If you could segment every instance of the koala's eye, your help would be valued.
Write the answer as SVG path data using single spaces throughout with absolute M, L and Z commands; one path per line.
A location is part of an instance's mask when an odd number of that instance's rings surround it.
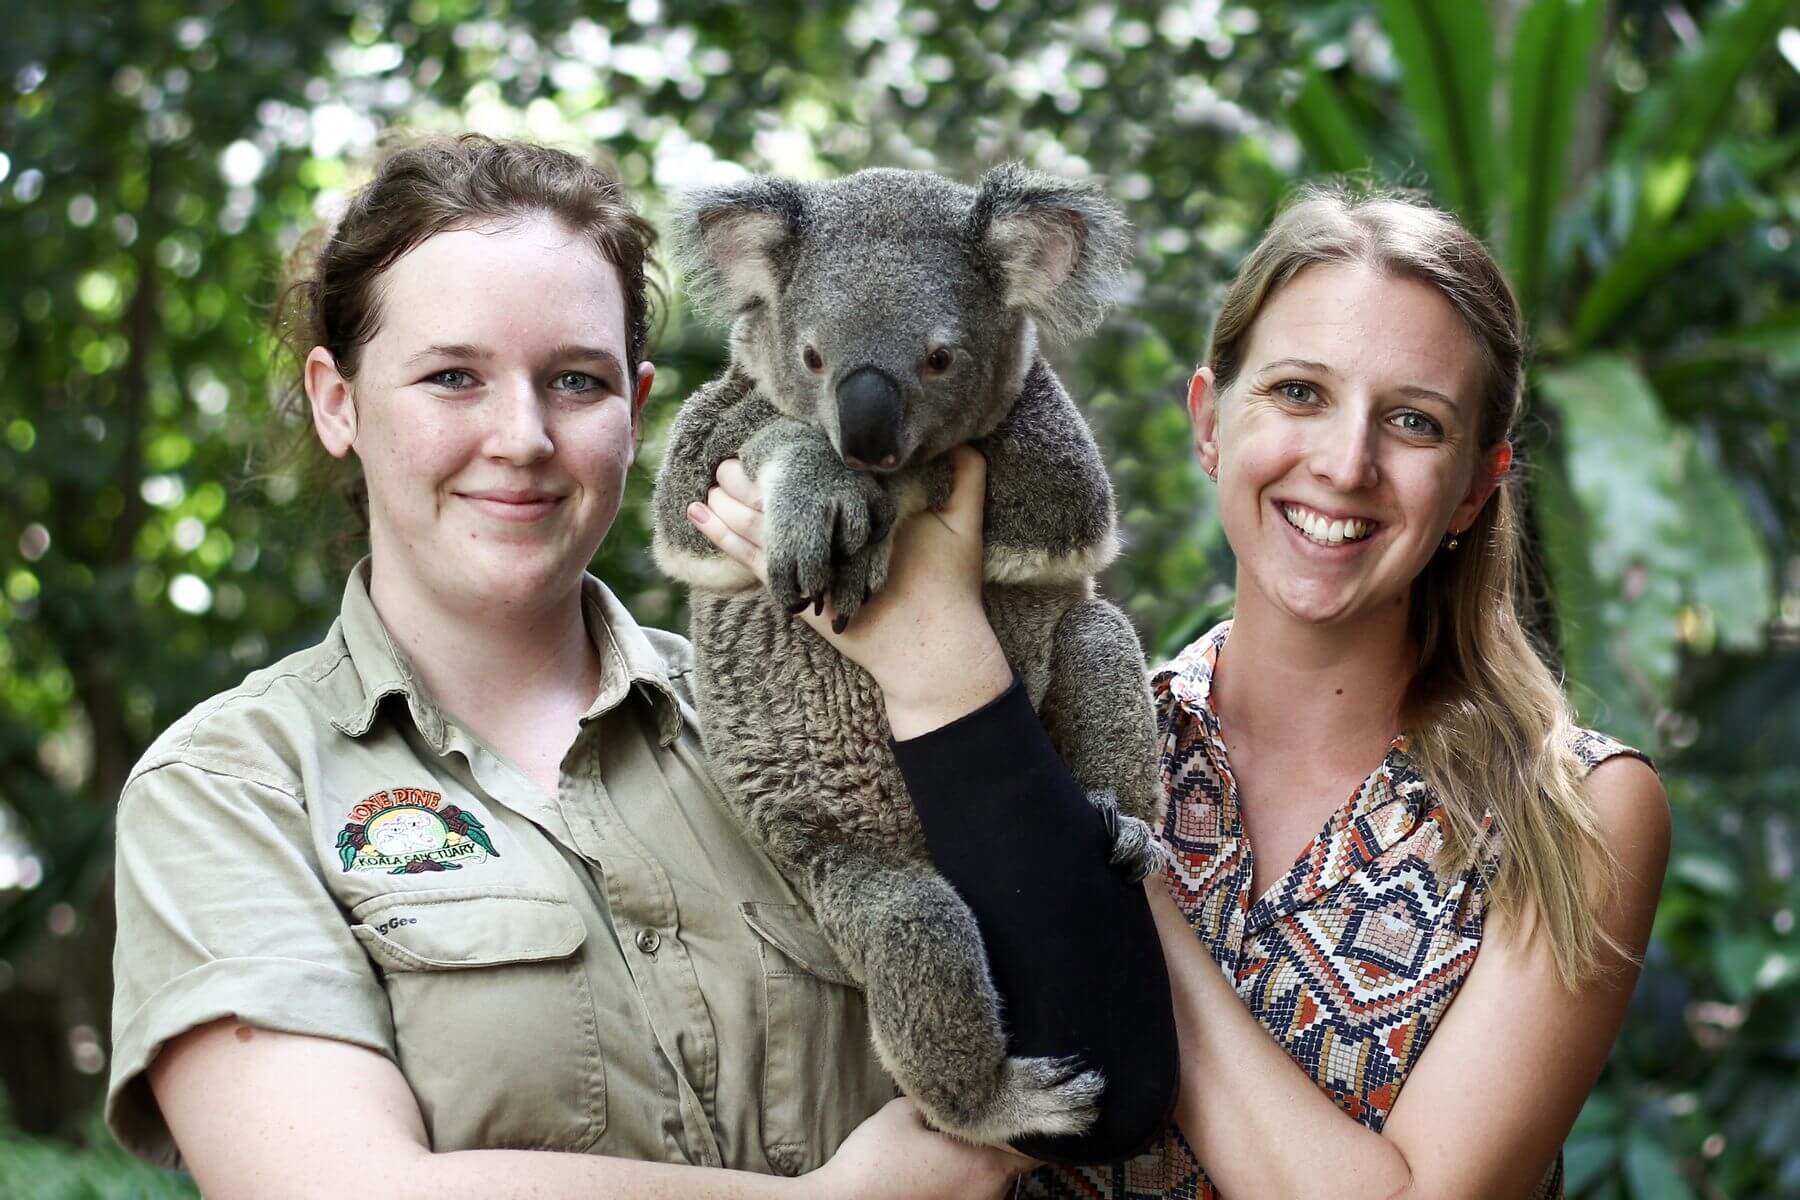
M 824 360 L 818 351 L 813 347 L 809 345 L 803 349 L 803 362 L 808 369 L 815 372 L 823 370 Z
M 952 364 L 954 355 L 951 350 L 942 346 L 931 351 L 925 361 L 926 368 L 935 373 L 941 373 L 947 371 Z

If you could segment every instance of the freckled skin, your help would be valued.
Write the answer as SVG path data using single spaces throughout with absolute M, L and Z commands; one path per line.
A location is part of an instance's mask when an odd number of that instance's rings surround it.
M 364 349 L 351 389 L 355 409 L 354 451 L 368 483 L 378 591 L 429 595 L 435 609 L 466 612 L 528 606 L 573 588 L 619 509 L 627 471 L 636 455 L 638 387 L 624 377 L 625 333 L 624 302 L 616 271 L 586 240 L 551 220 L 539 219 L 488 228 L 443 231 L 394 262 L 381 278 L 381 327 Z M 503 520 L 469 496 L 494 489 L 543 492 L 556 498 L 540 521 Z M 434 346 L 469 346 L 483 353 L 421 354 Z M 617 361 L 613 365 L 569 347 L 602 349 Z
M 1466 529 L 1491 491 L 1486 473 L 1478 472 L 1479 360 L 1474 340 L 1454 308 L 1430 286 L 1353 264 L 1307 268 L 1274 294 L 1254 323 L 1238 378 L 1215 404 L 1220 517 L 1238 561 L 1238 610 L 1265 606 L 1306 624 L 1349 631 L 1370 620 L 1389 623 L 1394 607 L 1405 608 L 1412 582 L 1439 547 L 1445 531 Z M 1379 526 L 1355 548 L 1313 553 L 1283 516 L 1284 502 L 1371 519 Z M 1409 394 L 1401 389 L 1426 389 L 1444 399 Z M 1205 443 L 1210 431 L 1202 425 L 1196 436 Z M 1296 359 L 1317 367 L 1278 364 Z

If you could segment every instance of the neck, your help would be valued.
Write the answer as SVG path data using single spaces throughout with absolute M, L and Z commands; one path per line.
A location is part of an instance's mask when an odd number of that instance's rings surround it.
M 506 715 L 542 709 L 546 704 L 588 706 L 599 692 L 601 667 L 583 619 L 580 579 L 563 593 L 527 607 L 470 608 L 447 604 L 397 567 L 384 567 L 378 562 L 371 569 L 370 597 L 382 621 L 435 702 L 479 732 Z
M 1412 654 L 1403 604 L 1379 618 L 1346 628 L 1303 622 L 1255 602 L 1240 588 L 1240 603 L 1213 681 L 1213 706 L 1234 735 L 1297 753 L 1330 754 L 1340 747 L 1386 742 L 1401 728 L 1403 699 L 1412 673 Z

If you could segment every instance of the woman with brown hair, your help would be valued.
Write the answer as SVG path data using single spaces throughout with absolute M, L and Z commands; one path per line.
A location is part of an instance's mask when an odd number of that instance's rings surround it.
M 878 1066 L 862 1004 L 795 891 L 730 817 L 701 760 L 683 639 L 640 626 L 587 567 L 618 511 L 652 381 L 646 272 L 654 235 L 607 174 L 568 153 L 469 135 L 424 141 L 388 155 L 289 290 L 287 335 L 303 364 L 293 396 L 325 455 L 356 463 L 370 555 L 349 574 L 339 618 L 323 639 L 198 706 L 161 735 L 132 773 L 118 806 L 116 987 L 108 1123 L 124 1146 L 159 1163 L 185 1162 L 209 1197 L 427 1196 L 978 1196 L 998 1194 L 1020 1160 L 930 1133 Z
M 1482 244 L 1448 215 L 1405 199 L 1313 189 L 1283 210 L 1234 280 L 1187 396 L 1197 456 L 1218 489 L 1218 512 L 1237 562 L 1236 613 L 1156 673 L 1170 868 L 1149 886 L 1167 960 L 1181 1038 L 1181 1095 L 1168 1133 L 1145 1155 L 1107 1167 L 1051 1167 L 1026 1179 L 1024 1194 L 1047 1197 L 1558 1197 L 1561 1146 L 1618 1033 L 1647 939 L 1669 847 L 1669 815 L 1658 778 L 1636 752 L 1575 724 L 1568 701 L 1518 619 L 1522 508 L 1510 450 L 1525 388 L 1523 320 L 1504 277 Z M 1022 721 L 979 611 L 979 505 L 927 522 L 941 565 L 909 574 L 902 598 L 878 597 L 838 643 L 896 695 L 911 696 L 923 663 L 972 663 L 962 717 L 903 746 L 902 763 L 988 746 L 997 771 L 1042 771 L 1053 750 Z M 757 562 L 755 493 L 739 472 L 724 473 L 699 526 L 744 562 Z M 961 823 L 974 852 L 939 864 L 959 885 L 981 886 L 979 873 L 1036 814 L 1024 805 Z M 981 914 L 991 947 L 1042 943 L 1041 898 L 1028 883 L 1010 890 L 1011 908 Z M 922 816 L 959 811 L 970 782 L 908 772 Z M 939 619 L 909 622 L 883 610 L 889 604 Z

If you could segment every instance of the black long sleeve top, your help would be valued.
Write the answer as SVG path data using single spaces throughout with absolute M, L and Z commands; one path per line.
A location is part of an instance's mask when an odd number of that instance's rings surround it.
M 945 726 L 892 745 L 936 866 L 970 905 L 984 937 L 993 979 L 1004 1004 L 1011 1053 L 1023 1056 L 1076 1056 L 1083 1067 L 1101 1070 L 1105 1084 L 1095 1125 L 1080 1136 L 1020 1139 L 1018 1150 L 1056 1164 L 1112 1162 L 1140 1153 L 1167 1127 L 1179 1083 L 1179 1057 L 1167 972 L 1144 890 L 1110 866 L 1108 825 L 1058 755 L 1016 676 L 1011 688 L 988 705 Z

